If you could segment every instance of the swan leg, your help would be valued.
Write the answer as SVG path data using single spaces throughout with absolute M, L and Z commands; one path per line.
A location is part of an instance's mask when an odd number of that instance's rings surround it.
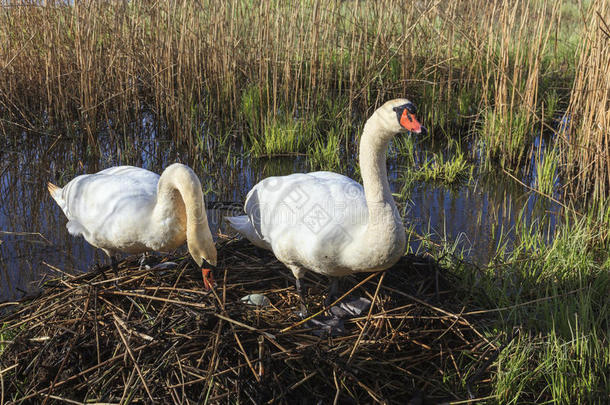
M 102 278 L 107 281 L 107 277 L 103 269 L 103 268 L 97 260 L 92 269 L 92 270 L 94 273 L 101 274 Z
M 286 265 L 292 272 L 295 278 L 295 286 L 298 294 L 301 300 L 301 308 L 299 312 L 299 316 L 303 318 L 307 317 L 308 313 L 305 302 L 306 302 L 305 295 L 302 285 L 301 278 L 305 275 L 306 270 L 299 266 L 290 264 L 292 265 Z
M 308 316 L 308 312 L 305 303 L 305 296 L 303 291 L 301 279 L 299 278 L 295 278 L 295 283 L 296 289 L 301 301 L 301 305 L 300 303 L 301 308 L 299 314 L 302 318 L 304 318 Z
M 141 258 L 139 262 L 139 267 L 138 271 L 141 271 L 145 264 L 147 257 L 147 252 L 143 253 Z
M 112 255 L 110 255 L 111 260 L 111 264 L 114 275 L 118 278 L 119 276 L 118 266 L 118 262 L 116 256 Z
M 308 321 L 306 326 L 313 328 L 312 334 L 319 336 L 340 336 L 345 335 L 346 332 L 343 318 L 347 316 L 338 316 L 332 311 L 337 308 L 342 304 L 333 306 L 329 310 L 329 315 L 322 315 Z M 324 306 L 330 306 L 338 297 L 339 281 L 339 277 L 329 277 L 331 283 L 330 284 L 328 293 L 324 301 Z
M 371 304 L 371 301 L 364 297 L 356 297 L 356 298 L 348 296 L 336 305 L 330 308 L 329 309 L 330 314 L 338 318 L 348 318 L 358 316 L 368 310 Z M 339 277 L 329 277 L 331 281 L 328 294 L 325 300 L 325 306 L 330 306 L 338 297 Z
M 364 297 L 351 298 L 347 297 L 336 305 L 330 308 L 329 311 L 333 316 L 340 318 L 350 318 L 362 315 L 365 312 L 370 308 L 371 302 L 370 300 Z
M 328 276 L 331 282 L 327 296 L 324 302 L 325 306 L 329 306 L 338 297 L 339 281 L 339 277 Z

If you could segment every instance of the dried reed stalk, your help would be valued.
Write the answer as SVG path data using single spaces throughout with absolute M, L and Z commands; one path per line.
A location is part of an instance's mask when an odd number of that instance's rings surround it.
M 362 284 L 354 293 L 373 296 L 374 304 L 369 313 L 346 323 L 347 334 L 339 337 L 316 337 L 307 326 L 296 326 L 299 299 L 287 276 L 288 272 L 271 255 L 243 242 L 221 241 L 219 279 L 224 279 L 214 294 L 205 294 L 201 289 L 201 279 L 186 257 L 172 257 L 180 265 L 174 270 L 138 270 L 139 258 L 131 258 L 122 262 L 116 283 L 104 283 L 99 273 L 69 276 L 49 282 L 46 291 L 36 299 L 22 303 L 1 318 L 2 338 L 0 360 L 5 397 L 20 401 L 62 400 L 79 402 L 92 398 L 104 402 L 131 401 L 175 403 L 195 403 L 220 400 L 288 403 L 296 397 L 328 401 L 329 396 L 346 401 L 403 403 L 421 388 L 431 401 L 462 398 L 466 395 L 460 378 L 477 369 L 477 379 L 469 382 L 469 388 L 487 396 L 488 386 L 482 382 L 488 372 L 485 360 L 493 355 L 495 344 L 487 341 L 475 327 L 483 319 L 459 314 L 466 311 L 475 311 L 453 287 L 450 274 L 440 273 L 437 265 L 429 260 L 413 257 L 407 258 L 383 274 L 384 283 L 362 277 L 350 281 L 350 285 Z M 326 278 L 312 276 L 307 284 L 312 303 L 321 304 Z M 240 302 L 238 298 L 251 293 L 265 294 L 273 305 L 264 308 L 250 307 Z
M 571 102 L 563 123 L 568 135 L 563 145 L 563 158 L 569 172 L 572 176 L 570 180 L 570 190 L 579 198 L 585 195 L 591 196 L 593 200 L 605 200 L 610 186 L 610 37 L 607 29 L 610 24 L 610 2 L 606 0 L 597 0 L 592 3 L 587 14 L 586 31 L 578 51 L 579 60 L 571 96 Z

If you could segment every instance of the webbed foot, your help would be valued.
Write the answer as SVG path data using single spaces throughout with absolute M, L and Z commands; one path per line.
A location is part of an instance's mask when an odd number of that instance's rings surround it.
M 346 332 L 343 319 L 337 317 L 331 316 L 333 317 L 320 317 L 314 318 L 306 322 L 307 326 L 314 329 L 312 333 L 317 336 L 323 336 L 327 335 L 333 337 L 344 335 Z
M 352 298 L 347 297 L 336 305 L 330 308 L 329 311 L 331 314 L 339 318 L 350 318 L 359 316 L 365 312 L 370 308 L 371 302 L 369 299 L 362 297 Z

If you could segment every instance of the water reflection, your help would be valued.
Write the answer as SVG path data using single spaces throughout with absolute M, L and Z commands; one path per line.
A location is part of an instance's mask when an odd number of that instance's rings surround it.
M 170 163 L 181 162 L 192 167 L 201 178 L 208 202 L 242 202 L 251 186 L 264 177 L 311 170 L 305 157 L 274 159 L 244 159 L 228 145 L 217 146 L 203 139 L 199 149 L 182 148 L 157 135 L 158 128 L 145 118 L 130 137 L 124 137 L 117 143 L 118 135 L 108 132 L 99 134 L 98 143 L 99 153 L 93 153 L 74 142 L 47 136 L 35 137 L 17 133 L 11 137 L 13 143 L 0 152 L 0 301 L 13 300 L 36 291 L 41 279 L 60 270 L 70 273 L 86 271 L 97 261 L 106 262 L 106 258 L 101 251 L 91 247 L 83 239 L 70 236 L 65 228 L 66 218 L 47 193 L 46 184 L 50 180 L 61 186 L 79 174 L 95 172 L 114 165 L 128 164 L 145 168 L 160 173 Z M 525 191 L 514 182 L 501 182 L 498 177 L 487 178 L 482 175 L 478 180 L 454 189 L 417 183 L 408 197 L 398 200 L 405 214 L 405 224 L 412 225 L 419 234 L 433 233 L 450 241 L 456 240 L 474 262 L 485 263 L 491 259 L 501 238 L 514 239 L 515 220 L 524 208 L 528 220 L 547 219 L 551 231 L 555 225 L 554 214 L 559 208 Z M 400 173 L 407 169 L 397 157 L 389 163 L 389 173 L 393 190 L 401 190 Z M 213 208 L 208 212 L 213 233 L 228 232 L 221 223 L 222 217 L 230 213 Z M 353 176 L 356 160 L 348 155 L 348 165 L 343 173 Z
M 411 194 L 405 219 L 405 223 L 414 227 L 415 231 L 421 235 L 429 234 L 439 242 L 443 240 L 456 243 L 458 250 L 462 250 L 470 261 L 483 265 L 489 263 L 494 257 L 500 244 L 505 244 L 509 252 L 518 237 L 517 225 L 528 227 L 535 221 L 541 223 L 545 238 L 549 241 L 557 224 L 557 216 L 560 211 L 560 206 L 530 192 L 526 192 L 515 183 L 503 178 L 491 178 L 482 176 L 473 184 L 465 185 L 456 189 L 449 189 L 432 185 L 420 184 L 416 186 Z M 412 247 L 415 251 L 419 246 L 416 241 Z

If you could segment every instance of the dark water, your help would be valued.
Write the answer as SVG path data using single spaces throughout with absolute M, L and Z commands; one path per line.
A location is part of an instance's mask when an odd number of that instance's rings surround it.
M 228 153 L 228 147 L 215 145 L 211 140 L 202 139 L 198 150 L 182 148 L 156 136 L 156 128 L 145 119 L 136 136 L 119 139 L 108 133 L 99 134 L 97 154 L 75 142 L 51 136 L 21 133 L 12 134 L 0 150 L 0 301 L 14 300 L 37 291 L 43 280 L 62 271 L 70 273 L 86 271 L 97 261 L 106 263 L 107 259 L 102 252 L 89 246 L 83 239 L 70 236 L 65 228 L 66 218 L 47 193 L 46 183 L 50 180 L 61 187 L 76 175 L 95 172 L 108 167 L 123 164 L 139 166 L 159 173 L 170 163 L 181 162 L 191 166 L 201 178 L 207 202 L 242 202 L 251 186 L 266 176 L 311 171 L 305 157 L 266 159 L 244 158 L 234 152 Z M 418 235 L 431 234 L 434 240 L 456 243 L 469 259 L 483 265 L 492 258 L 499 243 L 513 243 L 516 220 L 521 216 L 527 221 L 544 221 L 552 234 L 558 207 L 499 174 L 469 180 L 457 187 L 448 188 L 433 184 L 417 183 L 397 200 L 405 221 Z M 392 188 L 397 193 L 402 190 L 401 173 L 410 169 L 396 153 L 390 153 L 389 170 Z M 208 213 L 213 232 L 229 233 L 221 219 L 228 211 L 212 208 Z M 346 167 L 342 172 L 353 177 L 355 161 L 349 152 Z M 417 151 L 421 155 L 426 149 L 420 145 Z M 411 248 L 417 250 L 419 242 L 414 241 Z

